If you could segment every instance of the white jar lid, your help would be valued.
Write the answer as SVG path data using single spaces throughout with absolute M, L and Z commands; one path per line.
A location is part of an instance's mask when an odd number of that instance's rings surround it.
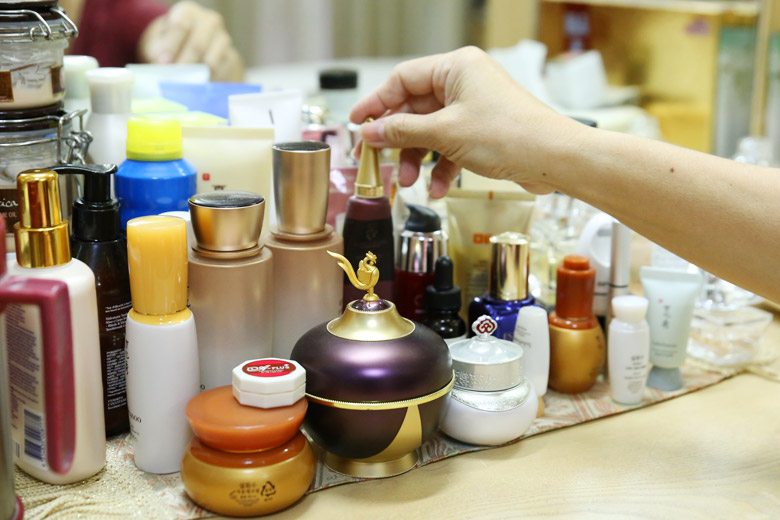
M 303 397 L 305 392 L 306 371 L 300 364 L 294 361 L 280 358 L 264 358 L 255 360 L 249 360 L 234 368 L 232 373 L 233 393 L 234 397 L 243 405 L 265 408 L 271 408 L 291 405 Z

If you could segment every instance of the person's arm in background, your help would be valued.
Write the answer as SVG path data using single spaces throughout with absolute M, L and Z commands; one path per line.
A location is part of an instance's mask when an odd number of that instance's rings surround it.
M 418 176 L 420 162 L 428 149 L 435 149 L 443 156 L 433 170 L 431 196 L 443 197 L 460 166 L 487 177 L 514 180 L 530 191 L 539 194 L 556 190 L 584 201 L 608 213 L 647 238 L 720 277 L 770 299 L 780 301 L 780 193 L 780 170 L 743 164 L 661 142 L 587 127 L 555 112 L 519 87 L 497 63 L 478 49 L 470 48 L 405 62 L 397 66 L 387 81 L 353 108 L 350 119 L 358 124 L 370 116 L 380 120 L 362 125 L 362 136 L 369 145 L 402 148 L 399 182 L 409 186 Z
M 234 46 L 231 38 L 226 30 L 222 16 L 213 10 L 207 9 L 191 1 L 182 1 L 173 5 L 165 15 L 155 18 L 143 32 L 138 42 L 138 56 L 142 61 L 150 63 L 205 63 L 211 68 L 211 81 L 243 81 L 244 70 L 241 58 Z
M 70 52 L 74 54 L 84 54 L 96 57 L 101 66 L 123 66 L 129 63 L 205 63 L 210 67 L 212 81 L 241 81 L 243 77 L 243 63 L 226 30 L 221 16 L 214 11 L 206 9 L 191 1 L 178 2 L 171 7 L 157 0 L 60 0 L 59 4 L 64 8 L 80 29 L 80 36 L 72 42 Z

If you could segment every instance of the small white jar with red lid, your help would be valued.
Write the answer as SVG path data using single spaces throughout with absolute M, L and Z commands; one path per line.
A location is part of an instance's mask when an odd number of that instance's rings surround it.
M 234 369 L 232 374 L 233 396 L 243 405 L 264 408 L 271 408 L 291 405 L 305 396 L 306 373 L 304 368 L 295 361 L 277 358 L 264 358 L 245 362 Z

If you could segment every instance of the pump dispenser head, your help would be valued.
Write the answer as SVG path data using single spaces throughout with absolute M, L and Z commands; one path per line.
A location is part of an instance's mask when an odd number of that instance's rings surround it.
M 384 194 L 384 189 L 379 164 L 378 153 L 376 149 L 368 145 L 363 141 L 359 166 L 355 183 L 355 196 L 362 198 L 381 198 Z M 365 122 L 372 122 L 373 118 L 367 118 Z
M 17 263 L 21 266 L 28 268 L 41 268 L 67 264 L 71 259 L 68 222 L 61 217 L 60 199 L 57 173 L 48 169 L 26 170 L 18 175 L 17 182 L 20 221 L 14 225 Z
M 108 164 L 104 165 L 67 165 L 50 167 L 59 175 L 68 174 L 84 174 L 84 193 L 73 202 L 73 233 L 75 238 L 83 241 L 98 242 L 114 240 L 121 236 L 119 204 L 117 199 L 111 197 L 110 187 L 111 183 L 111 177 L 117 170 L 116 165 Z
M 157 216 L 148 216 L 131 219 L 127 225 L 128 259 L 133 310 L 138 313 L 150 316 L 160 316 L 173 314 L 185 310 L 187 305 L 188 261 L 186 224 L 182 218 Z
M 528 236 L 518 232 L 505 232 L 490 238 L 492 252 L 489 276 L 489 291 L 492 298 L 504 301 L 513 301 L 526 299 L 528 295 L 528 281 L 530 244 Z
M 447 254 L 447 236 L 441 229 L 441 220 L 437 213 L 431 209 L 423 206 L 409 204 L 407 206 L 410 212 L 403 231 L 399 234 L 396 261 L 396 268 L 402 271 L 414 273 L 430 273 L 434 271 L 436 259 L 443 255 Z

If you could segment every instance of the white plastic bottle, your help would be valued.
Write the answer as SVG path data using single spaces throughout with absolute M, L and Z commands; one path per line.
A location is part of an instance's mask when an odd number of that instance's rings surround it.
M 535 306 L 526 306 L 519 309 L 513 341 L 523 348 L 523 363 L 526 377 L 532 383 L 539 398 L 538 416 L 543 415 L 544 409 L 543 397 L 547 390 L 550 365 L 550 346 L 548 317 L 547 313 L 543 308 Z
M 176 217 L 148 216 L 130 220 L 127 227 L 128 259 L 133 308 L 128 315 L 126 332 L 127 356 L 127 389 L 131 431 L 133 435 L 136 466 L 143 471 L 161 474 L 179 471 L 183 455 L 192 435 L 185 413 L 186 403 L 199 392 L 199 369 L 196 330 L 193 314 L 187 307 L 187 236 L 185 220 Z
M 31 170 L 18 175 L 17 181 L 20 194 L 20 224 L 15 230 L 16 254 L 7 255 L 8 275 L 64 282 L 68 287 L 72 349 L 70 356 L 73 368 L 73 404 L 54 416 L 46 413 L 46 399 L 64 399 L 71 385 L 63 383 L 61 388 L 53 388 L 57 379 L 44 368 L 51 361 L 44 352 L 43 331 L 48 325 L 41 322 L 41 312 L 36 305 L 11 305 L 5 310 L 2 348 L 8 349 L 12 410 L 12 428 L 15 447 L 15 462 L 25 472 L 42 481 L 52 484 L 69 484 L 89 477 L 100 471 L 105 464 L 105 433 L 95 278 L 91 269 L 81 261 L 71 258 L 67 221 L 61 219 L 57 174 L 49 170 Z M 56 472 L 47 461 L 52 441 L 74 446 L 70 467 Z M 56 361 L 58 370 L 65 370 L 66 361 Z M 71 413 L 75 414 L 75 431 L 65 423 L 72 424 Z M 67 352 L 59 351 L 56 355 L 69 357 Z
M 91 99 L 91 113 L 86 125 L 93 137 L 93 141 L 90 145 L 88 154 L 90 164 L 121 164 L 126 158 L 127 123 L 131 115 L 131 99 L 134 80 L 133 72 L 125 68 L 106 67 L 87 71 L 86 75 Z
M 610 389 L 613 400 L 622 404 L 638 404 L 642 399 L 648 376 L 650 341 L 649 327 L 645 318 L 648 307 L 648 299 L 638 296 L 627 295 L 614 298 L 611 303 L 614 315 L 609 327 L 608 336 L 608 360 Z

